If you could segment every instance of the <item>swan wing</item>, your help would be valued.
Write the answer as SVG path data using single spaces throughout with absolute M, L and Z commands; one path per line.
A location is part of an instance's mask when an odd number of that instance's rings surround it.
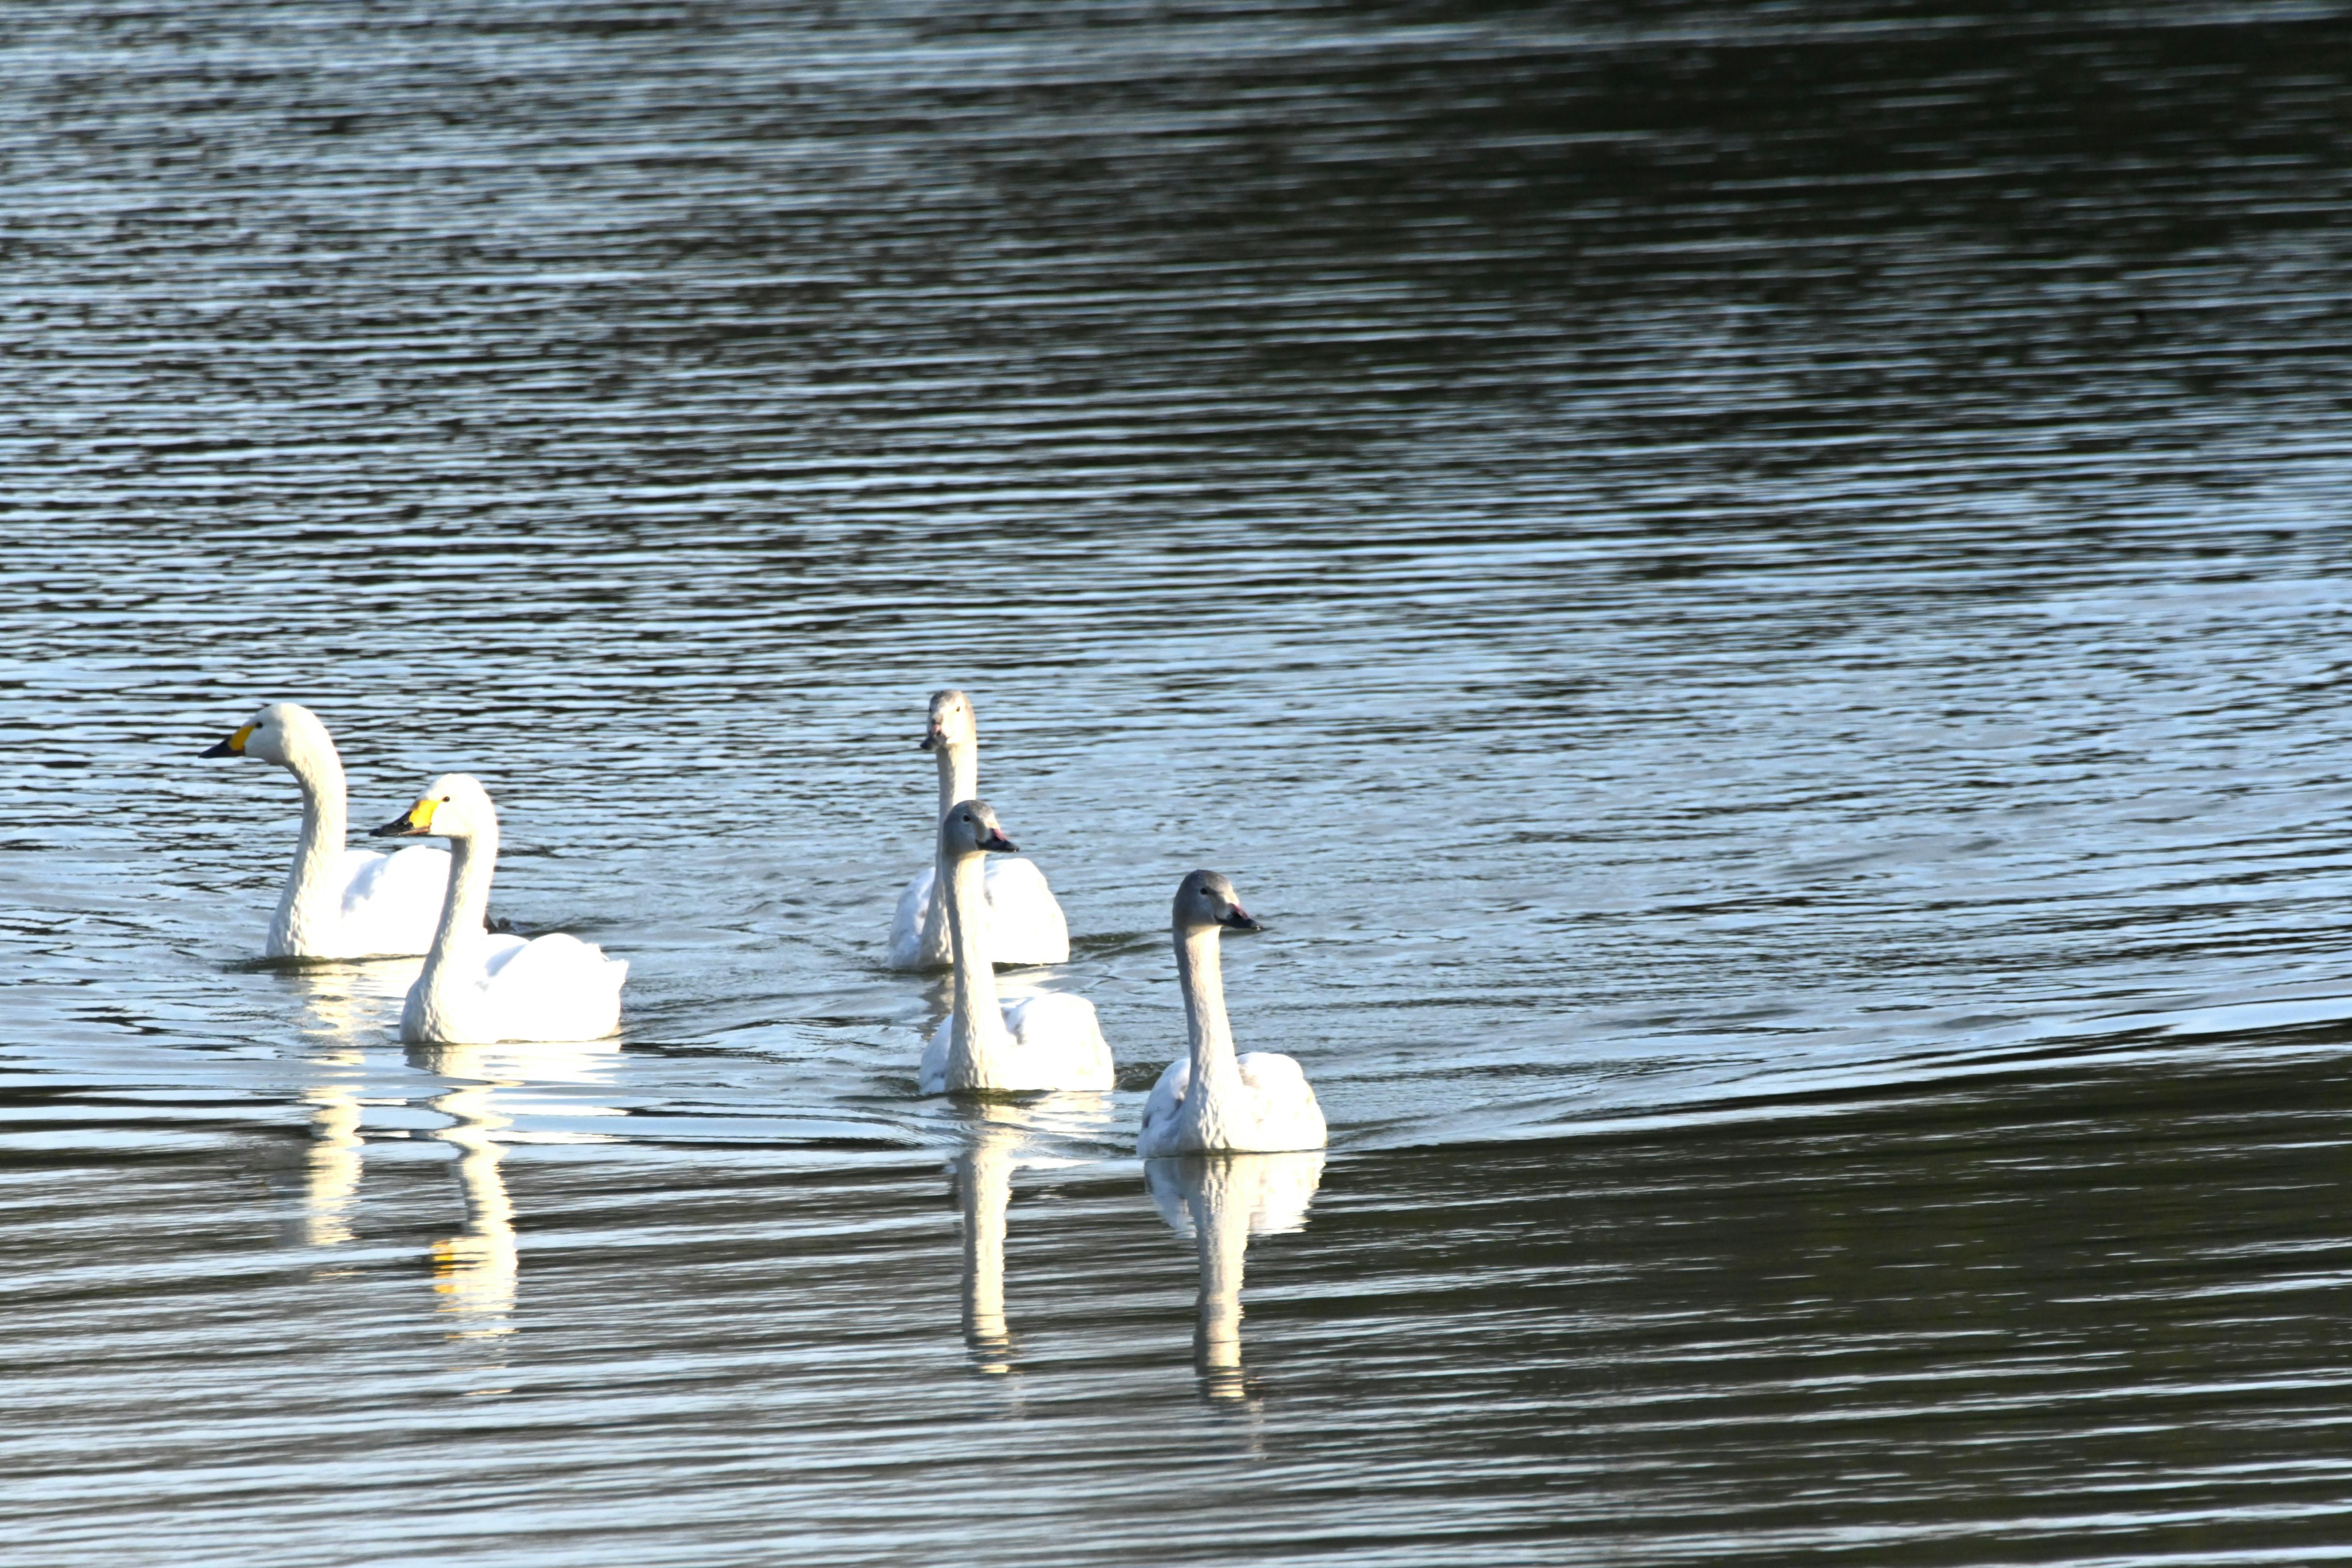
M 528 940 L 497 934 L 488 938 L 482 983 L 502 1040 L 566 1040 L 600 1038 L 614 1033 L 618 1024 L 621 989 L 628 969 L 625 962 L 606 957 L 600 947 L 560 932 Z
M 1034 862 L 1021 858 L 992 856 L 987 862 L 984 885 L 989 906 L 989 952 L 995 964 L 1052 964 L 1068 962 L 1069 940 L 1066 921 L 1041 869 Z
M 942 1019 L 931 1036 L 925 1050 L 919 1074 L 919 1091 L 926 1096 L 947 1093 L 946 1082 L 948 1058 L 952 1036 L 953 1019 L 952 1016 Z
M 1114 1086 L 1115 1073 L 1111 1052 L 1101 1032 L 1097 1010 L 1088 999 L 1066 993 L 1041 992 L 1003 1005 L 1005 1026 L 1014 1037 L 1024 1089 L 1108 1089 Z
M 1179 1057 L 1164 1068 L 1147 1100 L 1138 1142 L 1138 1152 L 1148 1159 L 1175 1152 L 1171 1143 L 1174 1124 L 1190 1088 L 1191 1064 L 1189 1057 Z
M 935 868 L 928 867 L 908 881 L 898 898 L 891 927 L 887 961 L 889 967 L 901 970 L 923 967 L 926 963 L 920 938 L 935 877 Z M 948 962 L 943 950 L 930 958 L 931 964 Z
M 1255 1051 L 1238 1057 L 1236 1066 L 1254 1103 L 1255 1129 L 1251 1146 L 1260 1151 L 1300 1151 L 1322 1149 L 1328 1142 L 1328 1129 L 1319 1104 L 1298 1063 L 1287 1055 Z
M 388 856 L 366 849 L 345 848 L 338 867 L 342 879 L 336 946 L 341 957 L 419 954 L 428 951 L 446 895 L 452 859 L 446 849 L 419 844 Z

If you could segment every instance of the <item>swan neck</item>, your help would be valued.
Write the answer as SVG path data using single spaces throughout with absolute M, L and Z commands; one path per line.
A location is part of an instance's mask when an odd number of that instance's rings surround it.
M 946 868 L 950 943 L 953 956 L 954 1008 L 947 1075 L 950 1089 L 982 1086 L 1007 1037 L 994 984 L 992 963 L 986 950 L 984 911 L 985 856 L 979 852 L 953 858 Z
M 942 817 L 950 808 L 962 800 L 978 798 L 976 741 L 965 739 L 940 745 L 935 752 L 940 792 L 938 816 Z
M 1234 1041 L 1230 1031 L 1222 984 L 1219 932 L 1214 925 L 1175 931 L 1175 944 L 1179 978 L 1186 1006 L 1190 1041 L 1192 1079 L 1194 1094 L 1238 1077 Z
M 296 854 L 271 930 L 269 950 L 273 955 L 297 954 L 327 942 L 341 915 L 341 880 L 334 876 L 345 847 L 348 827 L 345 775 L 331 741 L 289 752 L 288 765 L 303 793 L 302 822 Z
M 444 967 L 460 946 L 483 936 L 489 893 L 499 841 L 495 825 L 472 836 L 449 839 L 452 860 L 448 892 L 419 984 L 430 994 Z

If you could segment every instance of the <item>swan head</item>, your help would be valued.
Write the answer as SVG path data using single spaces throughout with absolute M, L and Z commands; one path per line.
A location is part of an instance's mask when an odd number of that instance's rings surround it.
M 278 702 L 262 707 L 243 725 L 226 738 L 201 753 L 203 757 L 248 756 L 289 766 L 297 753 L 316 751 L 322 744 L 331 752 L 331 742 L 322 722 L 310 710 L 298 703 Z
M 1191 872 L 1181 884 L 1173 902 L 1173 924 L 1181 931 L 1210 928 L 1222 928 L 1252 932 L 1263 930 L 1262 924 L 1245 911 L 1230 879 L 1219 872 L 1203 869 Z
M 939 845 L 943 855 L 957 858 L 987 851 L 1012 852 L 1018 848 L 1004 834 L 993 811 L 983 800 L 971 799 L 956 803 L 942 816 Z
M 971 701 L 962 690 L 955 689 L 944 689 L 933 694 L 929 702 L 928 731 L 919 749 L 936 751 L 976 743 L 976 721 Z
M 433 778 L 406 813 L 370 831 L 372 837 L 440 837 L 457 839 L 496 834 L 497 817 L 487 790 L 470 775 L 452 773 Z

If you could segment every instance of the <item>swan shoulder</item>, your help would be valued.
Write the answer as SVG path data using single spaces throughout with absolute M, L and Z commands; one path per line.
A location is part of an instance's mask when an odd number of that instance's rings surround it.
M 1294 1097 L 1303 1095 L 1311 1100 L 1313 1092 L 1300 1066 L 1293 1057 L 1274 1052 L 1252 1052 L 1240 1055 L 1236 1059 L 1236 1065 L 1244 1083 L 1262 1096 Z
M 528 939 L 507 933 L 487 933 L 472 945 L 480 1005 L 487 1008 L 488 1037 L 507 1040 L 598 1039 L 613 1034 L 618 1026 L 621 991 L 628 968 L 626 962 L 607 957 L 599 946 L 562 932 Z
M 562 988 L 585 984 L 617 989 L 626 976 L 627 962 L 607 957 L 599 946 L 566 933 L 552 933 L 527 939 L 506 933 L 490 933 L 486 937 L 491 950 L 485 966 L 487 973 L 499 984 L 557 996 Z
M 1110 1050 L 1102 1034 L 1095 1005 L 1084 997 L 1065 993 L 1042 992 L 1004 1004 L 1003 1010 L 1007 1029 L 1013 1034 L 1029 1070 L 1025 1075 L 1042 1089 L 1108 1089 L 1114 1086 L 1115 1071 Z

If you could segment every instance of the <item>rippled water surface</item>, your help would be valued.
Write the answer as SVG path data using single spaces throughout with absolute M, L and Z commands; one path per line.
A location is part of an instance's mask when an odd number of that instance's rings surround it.
M 2352 627 L 2352 30 L 2340 8 L 1549 7 L 257 4 L 13 5 L 0 19 L 0 674 L 15 764 L 1 780 L 0 1318 L 6 1563 L 2306 1562 L 2352 1553 L 2352 1237 L 2342 1127 L 2352 1102 L 2345 634 Z M 499 915 L 599 940 L 632 963 L 623 1036 L 592 1047 L 403 1048 L 394 1026 L 413 964 L 255 964 L 297 822 L 285 773 L 194 756 L 269 698 L 307 701 L 336 730 L 363 825 L 445 768 L 478 773 L 503 812 Z M 1092 997 L 1121 1067 L 1118 1092 L 976 1106 L 916 1098 L 914 1067 L 945 992 L 879 962 L 896 890 L 928 858 L 924 698 L 949 682 L 974 694 L 986 795 L 1063 899 L 1073 960 L 1016 979 Z M 1334 1123 L 1328 1154 L 1146 1168 L 1129 1156 L 1145 1089 L 1184 1038 L 1165 921 L 1179 878 L 1222 868 L 1270 929 L 1226 950 L 1237 1032 L 1301 1059 Z

